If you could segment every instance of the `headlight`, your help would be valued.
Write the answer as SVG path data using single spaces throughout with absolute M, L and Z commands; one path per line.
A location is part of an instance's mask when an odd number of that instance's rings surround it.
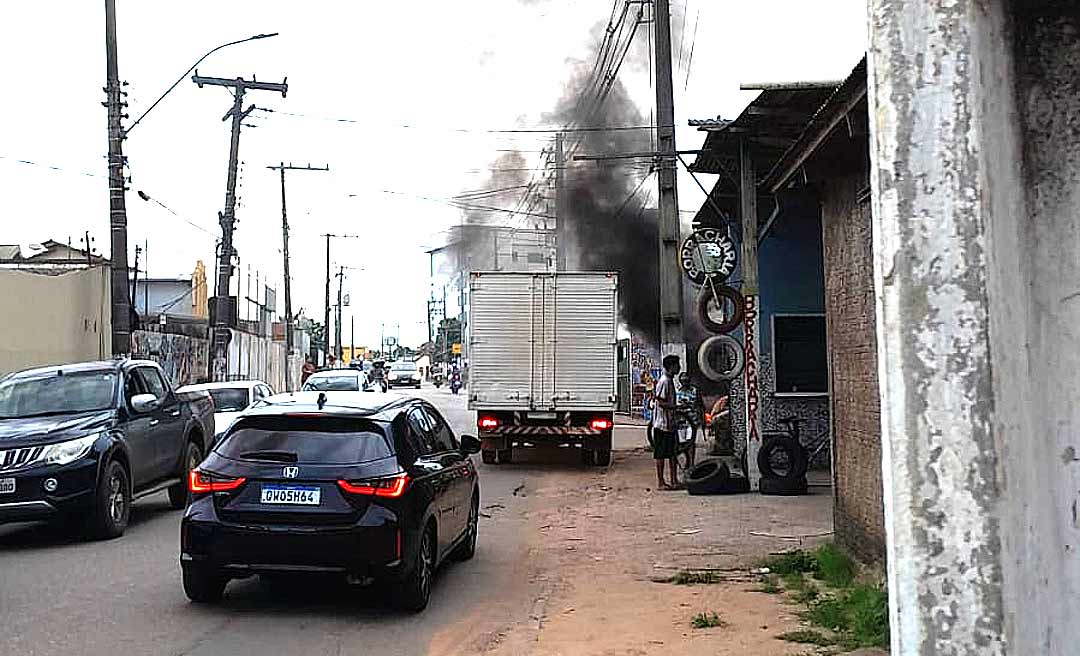
M 43 458 L 44 464 L 50 464 L 63 465 L 68 464 L 86 455 L 102 433 L 96 433 L 79 438 L 47 446 Z

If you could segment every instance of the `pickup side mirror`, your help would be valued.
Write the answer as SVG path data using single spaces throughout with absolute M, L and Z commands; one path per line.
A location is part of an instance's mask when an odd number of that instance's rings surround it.
M 460 436 L 460 449 L 463 454 L 472 454 L 479 453 L 482 447 L 481 442 L 476 436 L 465 434 Z
M 157 397 L 152 394 L 139 394 L 134 396 L 133 396 L 130 403 L 133 410 L 138 413 L 145 413 L 150 412 L 157 408 L 159 403 Z

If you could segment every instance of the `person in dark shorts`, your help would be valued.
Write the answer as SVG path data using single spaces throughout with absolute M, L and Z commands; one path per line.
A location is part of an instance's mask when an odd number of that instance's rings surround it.
M 657 473 L 659 488 L 667 490 L 678 488 L 676 453 L 677 447 L 675 412 L 677 402 L 674 380 L 681 368 L 679 358 L 673 354 L 663 357 L 662 365 L 664 372 L 656 384 L 654 395 L 654 408 L 651 423 L 653 434 L 653 450 Z M 671 482 L 666 483 L 663 473 L 665 459 L 668 462 Z

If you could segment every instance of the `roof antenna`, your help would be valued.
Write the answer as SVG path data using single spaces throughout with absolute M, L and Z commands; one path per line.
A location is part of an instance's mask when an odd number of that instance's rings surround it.
M 327 402 L 327 398 L 325 392 L 319 392 L 317 399 L 317 405 L 319 410 L 321 411 Z

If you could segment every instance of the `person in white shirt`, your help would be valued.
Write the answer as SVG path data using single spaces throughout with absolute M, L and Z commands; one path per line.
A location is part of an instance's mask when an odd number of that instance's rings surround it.
M 664 373 L 657 383 L 654 392 L 654 408 L 651 423 L 653 434 L 653 449 L 657 473 L 659 489 L 668 490 L 677 489 L 678 485 L 676 456 L 677 446 L 675 411 L 677 402 L 674 380 L 681 368 L 679 356 L 669 355 L 663 358 L 662 363 Z M 669 464 L 671 484 L 665 481 L 663 473 L 665 459 Z

